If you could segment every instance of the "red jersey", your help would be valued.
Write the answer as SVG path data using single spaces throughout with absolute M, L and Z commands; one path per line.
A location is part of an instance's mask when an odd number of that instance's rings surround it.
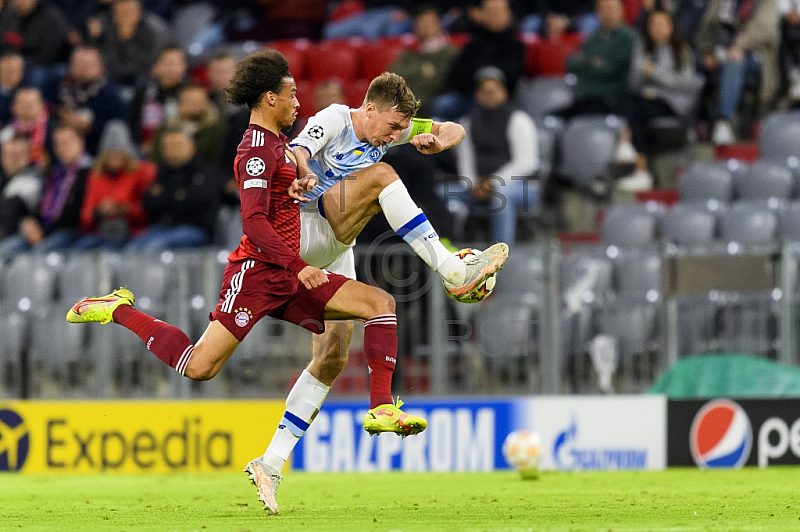
M 297 176 L 296 158 L 288 144 L 288 138 L 281 132 L 279 136 L 257 125 L 250 124 L 238 146 L 234 166 L 234 171 L 240 194 L 242 223 L 244 234 L 237 249 L 230 254 L 228 261 L 235 262 L 250 258 L 279 266 L 296 274 L 308 264 L 299 257 L 300 237 L 300 216 L 299 205 L 288 195 L 288 188 Z

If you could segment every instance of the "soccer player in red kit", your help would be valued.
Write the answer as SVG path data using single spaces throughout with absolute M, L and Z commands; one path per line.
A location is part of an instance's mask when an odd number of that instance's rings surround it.
M 211 314 L 208 328 L 195 344 L 177 327 L 153 318 L 135 309 L 133 293 L 123 287 L 104 297 L 83 299 L 69 310 L 67 320 L 74 323 L 96 322 L 120 324 L 138 335 L 150 351 L 181 374 L 194 380 L 208 380 L 216 375 L 257 321 L 269 316 L 297 324 L 317 334 L 324 332 L 324 320 L 359 320 L 365 322 L 364 344 L 370 370 L 371 400 L 393 407 L 390 387 L 397 354 L 395 303 L 389 293 L 337 274 L 332 274 L 307 264 L 299 255 L 300 237 L 299 205 L 289 196 L 288 190 L 297 177 L 297 164 L 287 138 L 281 131 L 295 122 L 299 106 L 296 96 L 296 86 L 285 58 L 276 50 L 264 50 L 250 55 L 241 62 L 226 92 L 230 102 L 251 108 L 250 124 L 237 151 L 234 169 L 240 193 L 244 235 L 239 246 L 229 257 L 229 263 L 224 273 L 219 303 Z M 258 489 L 259 499 L 271 513 L 277 513 L 276 491 L 282 476 L 259 458 L 247 464 L 246 471 Z M 427 426 L 425 420 L 396 410 L 409 434 L 420 432 Z M 310 414 L 302 404 L 297 406 L 297 415 L 286 411 L 287 423 L 298 422 Z M 313 180 L 305 184 L 313 188 Z

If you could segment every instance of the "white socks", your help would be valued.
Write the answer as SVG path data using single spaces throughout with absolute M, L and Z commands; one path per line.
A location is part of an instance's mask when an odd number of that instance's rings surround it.
M 322 405 L 330 389 L 309 373 L 306 368 L 302 373 L 292 388 L 286 400 L 286 411 L 263 457 L 266 464 L 280 473 L 292 451 L 311 423 Z
M 379 202 L 386 218 L 393 230 L 410 245 L 416 254 L 450 283 L 457 286 L 463 284 L 466 276 L 466 268 L 463 262 L 449 252 L 439 241 L 439 236 L 422 211 L 412 199 L 402 181 L 396 180 L 383 189 L 379 195 Z

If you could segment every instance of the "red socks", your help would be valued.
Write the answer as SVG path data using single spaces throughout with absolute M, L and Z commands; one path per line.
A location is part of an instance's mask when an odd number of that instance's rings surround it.
M 139 336 L 146 345 L 147 349 L 182 375 L 184 375 L 185 369 L 192 354 L 194 346 L 186 334 L 176 327 L 141 312 L 128 305 L 120 305 L 113 313 L 114 322 L 130 330 Z
M 396 363 L 398 341 L 396 332 L 397 328 L 396 314 L 387 314 L 374 317 L 365 322 L 364 343 L 365 354 L 370 372 L 369 376 L 370 384 L 370 409 L 380 405 L 392 403 L 391 387 L 393 374 Z

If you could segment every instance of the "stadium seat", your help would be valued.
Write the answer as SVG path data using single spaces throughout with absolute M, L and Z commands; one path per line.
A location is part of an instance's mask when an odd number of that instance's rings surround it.
M 714 199 L 719 201 L 728 202 L 733 198 L 733 178 L 730 170 L 725 163 L 694 162 L 689 167 L 678 179 L 678 190 L 681 201 L 704 200 Z
M 98 293 L 98 253 L 75 253 L 66 256 L 63 264 L 60 268 L 60 273 L 57 283 L 58 300 L 64 304 L 70 306 L 84 297 Z
M 720 315 L 721 329 L 720 333 L 721 349 L 727 352 L 738 352 L 764 356 L 770 355 L 775 349 L 773 342 L 777 337 L 777 303 L 772 296 L 772 291 L 760 291 L 757 292 L 737 294 L 735 299 L 727 302 L 721 306 Z
M 314 86 L 311 82 L 304 80 L 296 81 L 297 89 L 297 98 L 300 105 L 298 112 L 298 120 L 302 119 L 306 119 L 312 116 L 316 113 L 316 107 L 314 103 L 313 90 Z
M 306 39 L 288 39 L 286 40 L 278 40 L 267 42 L 266 47 L 275 49 L 281 52 L 286 58 L 289 64 L 290 71 L 294 77 L 296 81 L 306 79 L 306 69 L 307 55 L 313 43 Z
M 562 75 L 558 77 L 541 77 L 531 80 L 519 80 L 516 96 L 516 100 L 522 109 L 526 111 L 536 120 L 540 120 L 548 114 L 568 106 L 574 101 L 573 89 Z
M 775 198 L 782 199 L 787 199 L 791 197 L 793 190 L 793 177 L 791 171 L 786 167 L 763 161 L 756 161 L 744 171 L 736 176 L 736 184 L 737 198 L 745 200 Z
M 779 112 L 768 115 L 761 123 L 758 141 L 759 154 L 763 158 L 780 158 L 798 155 L 798 138 L 800 138 L 800 112 L 795 111 Z
M 22 396 L 23 382 L 23 362 L 22 358 L 27 344 L 27 331 L 26 327 L 27 321 L 23 313 L 14 311 L 0 313 L 0 339 L 2 343 L 2 349 L 0 349 L 0 398 L 18 398 Z
M 370 81 L 388 69 L 404 50 L 405 46 L 400 41 L 383 39 L 375 42 L 368 42 L 364 44 L 360 51 L 358 62 L 360 69 L 360 78 Z
M 537 125 L 537 148 L 539 159 L 539 165 L 537 173 L 543 183 L 551 173 L 555 161 L 556 149 L 556 134 L 554 130 Z
M 704 294 L 702 295 L 685 295 L 676 297 L 677 309 L 677 345 L 678 355 L 682 357 L 710 352 L 718 349 L 718 306 Z
M 785 209 L 780 213 L 779 220 L 779 232 L 781 237 L 785 240 L 793 242 L 800 242 L 800 201 L 796 201 L 787 204 Z
M 774 242 L 777 236 L 777 215 L 765 206 L 764 207 L 748 203 L 742 202 L 734 204 L 730 210 L 721 217 L 721 236 L 724 240 L 741 244 L 769 244 Z
M 662 277 L 661 272 L 661 258 L 656 250 L 623 249 L 613 260 L 615 291 L 617 295 L 622 295 L 638 299 L 654 302 L 660 298 Z
M 564 133 L 560 149 L 562 165 L 560 171 L 571 183 L 579 189 L 593 192 L 602 195 L 606 190 L 611 177 L 611 167 L 615 154 L 620 126 L 620 121 L 614 115 L 602 116 L 579 117 L 571 120 Z
M 199 43 L 195 43 L 194 39 L 201 31 L 207 28 L 211 25 L 218 14 L 217 8 L 210 2 L 194 2 L 174 7 L 173 19 L 170 25 L 171 31 L 171 39 L 183 49 L 187 51 L 190 56 L 196 57 L 206 52 Z
M 241 216 L 239 209 L 231 207 L 227 207 L 220 210 L 215 233 L 217 238 L 216 244 L 229 252 L 237 248 L 243 235 Z
M 657 239 L 658 220 L 665 212 L 664 206 L 654 202 L 645 204 L 623 204 L 612 207 L 603 218 L 601 231 L 603 243 L 607 245 L 614 245 L 627 247 L 632 246 L 644 246 L 653 244 Z
M 308 79 L 313 82 L 317 82 L 332 79 L 337 79 L 341 81 L 348 81 L 357 78 L 359 58 L 355 50 L 345 41 L 323 41 L 309 48 L 306 57 Z
M 77 326 L 67 322 L 64 318 L 65 311 L 62 305 L 37 305 L 33 313 L 37 329 L 46 330 L 48 334 L 31 334 L 31 342 L 29 356 L 30 365 L 31 387 L 37 398 L 61 398 L 71 396 L 85 397 L 95 391 L 91 371 L 92 365 L 87 355 L 88 337 L 93 327 Z M 52 383 L 57 383 L 57 387 L 53 390 Z
M 636 298 L 620 297 L 603 308 L 599 315 L 599 333 L 615 338 L 622 377 L 627 388 L 644 389 L 652 383 L 656 369 L 646 355 L 658 349 L 658 307 L 656 303 Z
M 0 291 L 7 306 L 26 311 L 36 304 L 51 301 L 55 298 L 56 274 L 53 268 L 46 263 L 48 259 L 40 255 L 28 254 L 20 254 L 15 257 L 11 263 L 5 270 Z M 51 255 L 60 261 L 60 255 Z
M 524 75 L 532 78 L 540 76 L 562 76 L 566 73 L 565 62 L 572 55 L 582 42 L 582 36 L 578 33 L 570 33 L 565 35 L 559 40 L 539 39 L 526 43 Z
M 112 286 L 126 286 L 136 295 L 136 307 L 145 312 L 159 318 L 163 317 L 166 310 L 166 304 L 175 288 L 174 272 L 171 271 L 170 264 L 174 257 L 174 252 L 167 251 L 162 253 L 117 253 L 109 254 L 105 257 L 106 263 L 112 271 Z
M 697 245 L 708 244 L 715 241 L 717 220 L 715 215 L 703 206 L 690 204 L 677 204 L 665 215 L 662 221 L 662 234 L 664 238 L 676 244 L 683 245 Z
M 361 106 L 363 102 L 371 80 L 365 79 L 359 79 L 353 80 L 344 83 L 343 90 L 346 100 L 347 105 L 352 108 L 357 108 Z
M 498 273 L 498 282 L 491 299 L 505 299 L 538 306 L 543 288 L 543 260 L 541 246 L 521 244 L 515 247 L 515 260 L 509 260 L 504 266 L 503 270 Z

